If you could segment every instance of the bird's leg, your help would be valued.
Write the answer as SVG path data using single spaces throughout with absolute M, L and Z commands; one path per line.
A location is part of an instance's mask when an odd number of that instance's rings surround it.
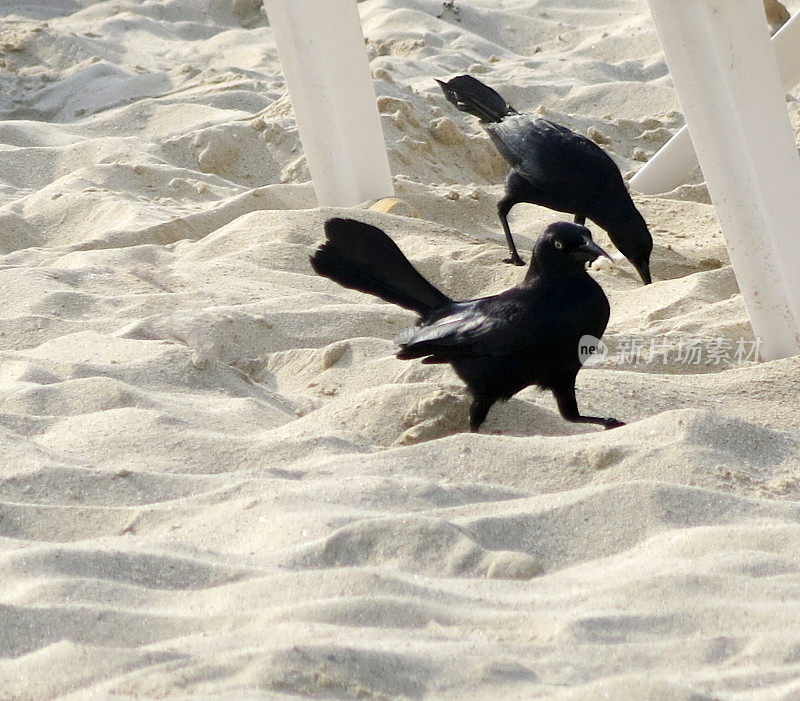
M 469 411 L 469 423 L 471 432 L 478 432 L 480 426 L 485 420 L 494 401 L 480 397 L 476 397 L 471 404 Z
M 585 225 L 586 220 L 586 216 L 584 215 L 579 214 L 575 214 L 574 219 L 574 223 L 581 225 Z
M 508 247 L 512 257 L 503 260 L 506 263 L 512 263 L 519 266 L 525 265 L 525 263 L 518 254 L 510 229 L 507 218 L 509 212 L 516 202 L 510 198 L 506 196 L 497 203 L 498 213 L 505 235 Z
M 581 415 L 578 409 L 575 393 L 574 379 L 568 384 L 566 383 L 552 390 L 558 406 L 559 411 L 563 418 L 571 422 L 582 423 L 589 423 L 602 425 L 606 429 L 610 429 L 625 425 L 624 423 L 614 418 L 608 417 L 600 417 Z

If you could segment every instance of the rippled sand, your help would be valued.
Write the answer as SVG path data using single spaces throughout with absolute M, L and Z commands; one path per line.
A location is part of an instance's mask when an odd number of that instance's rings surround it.
M 630 422 L 611 433 L 563 422 L 550 395 L 529 389 L 492 411 L 481 435 L 465 434 L 468 399 L 450 368 L 396 360 L 391 340 L 415 319 L 410 313 L 315 277 L 307 262 L 333 209 L 318 211 L 268 25 L 256 0 L 155 0 L 146 2 L 30 1 L 11 11 L 0 31 L 0 578 L 0 698 L 197 697 L 679 699 L 792 699 L 800 695 L 800 359 L 751 364 L 680 361 L 674 345 L 689 337 L 706 349 L 754 342 L 702 176 L 663 197 L 635 197 L 654 233 L 653 286 L 641 287 L 629 265 L 595 273 L 612 301 L 608 361 L 579 375 L 579 402 L 585 410 Z M 537 111 L 603 143 L 627 174 L 653 154 L 684 122 L 644 2 L 638 0 L 536 1 L 365 0 L 360 8 L 398 194 L 420 212 L 420 219 L 345 210 L 387 230 L 426 276 L 455 298 L 490 294 L 517 282 L 523 271 L 501 263 L 505 250 L 495 208 L 506 167 L 476 123 L 447 104 L 433 79 L 469 71 L 494 86 L 520 110 Z M 521 204 L 510 218 L 523 254 L 554 213 Z M 632 337 L 669 345 L 667 362 L 617 362 Z M 800 105 L 796 90 L 788 103 L 796 127 Z

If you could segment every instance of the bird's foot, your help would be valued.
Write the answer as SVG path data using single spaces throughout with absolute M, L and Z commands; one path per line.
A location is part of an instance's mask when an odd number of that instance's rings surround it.
M 525 261 L 518 256 L 513 256 L 509 258 L 504 259 L 503 262 L 509 264 L 513 264 L 519 266 L 525 266 Z
M 608 417 L 603 420 L 603 425 L 605 430 L 607 430 L 619 427 L 626 425 L 625 423 L 614 418 Z

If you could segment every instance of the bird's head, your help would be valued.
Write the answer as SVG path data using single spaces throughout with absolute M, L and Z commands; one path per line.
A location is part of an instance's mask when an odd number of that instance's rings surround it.
M 544 231 L 535 244 L 531 264 L 531 273 L 536 274 L 559 271 L 581 271 L 585 269 L 586 265 L 601 256 L 610 257 L 607 253 L 592 240 L 591 233 L 586 227 L 576 224 L 565 222 L 558 222 L 548 226 Z
M 634 208 L 627 216 L 618 220 L 613 226 L 606 229 L 612 241 L 620 252 L 631 262 L 645 284 L 650 284 L 652 281 L 650 273 L 650 258 L 653 247 L 653 240 L 645 221 L 639 212 Z

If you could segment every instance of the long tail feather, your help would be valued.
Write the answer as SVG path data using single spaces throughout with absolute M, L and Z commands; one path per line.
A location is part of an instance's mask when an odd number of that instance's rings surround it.
M 459 110 L 479 117 L 482 122 L 500 122 L 506 115 L 518 113 L 497 92 L 480 81 L 469 75 L 460 75 L 446 82 L 436 79 L 448 100 Z
M 387 234 L 379 228 L 352 219 L 334 218 L 325 222 L 326 240 L 310 258 L 311 265 L 318 274 L 327 277 L 343 286 L 377 296 L 384 300 L 414 311 L 423 317 L 434 310 L 452 303 L 451 299 L 432 285 L 417 271 Z

